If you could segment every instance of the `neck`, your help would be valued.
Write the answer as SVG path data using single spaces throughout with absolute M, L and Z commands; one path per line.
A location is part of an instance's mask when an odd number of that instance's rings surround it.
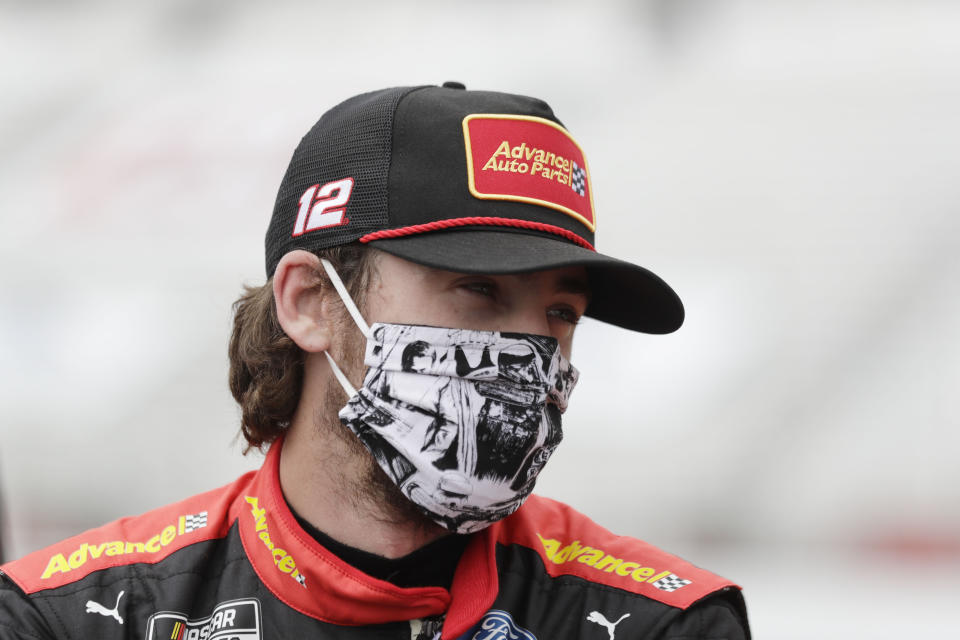
M 318 529 L 335 540 L 351 547 L 388 558 L 402 557 L 449 533 L 415 509 L 381 471 L 371 455 L 354 435 L 341 425 L 334 410 L 331 415 L 336 422 L 321 419 L 329 412 L 318 412 L 315 420 L 308 411 L 299 410 L 311 403 L 302 401 L 284 441 L 280 462 L 280 482 L 285 498 L 294 512 Z

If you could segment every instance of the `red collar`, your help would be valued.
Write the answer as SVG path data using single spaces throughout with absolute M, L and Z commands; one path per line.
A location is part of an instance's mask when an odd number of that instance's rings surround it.
M 459 562 L 450 591 L 439 587 L 402 588 L 367 575 L 345 563 L 322 546 L 298 524 L 283 497 L 279 480 L 279 464 L 282 441 L 277 441 L 270 449 L 261 468 L 240 491 L 231 508 L 231 520 L 237 519 L 242 543 L 257 575 L 276 597 L 303 614 L 328 622 L 341 625 L 367 625 L 406 620 L 447 613 L 442 636 L 444 640 L 458 637 L 482 617 L 492 604 L 498 592 L 495 545 L 499 528 L 496 524 L 474 535 Z

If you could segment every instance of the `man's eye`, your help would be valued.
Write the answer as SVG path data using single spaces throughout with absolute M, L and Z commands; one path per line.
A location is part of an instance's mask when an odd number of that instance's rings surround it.
M 548 316 L 553 317 L 565 322 L 575 325 L 580 321 L 580 316 L 576 311 L 570 308 L 561 307 L 548 310 Z
M 489 297 L 493 297 L 496 288 L 490 283 L 486 282 L 469 282 L 461 285 L 468 290 L 477 294 Z

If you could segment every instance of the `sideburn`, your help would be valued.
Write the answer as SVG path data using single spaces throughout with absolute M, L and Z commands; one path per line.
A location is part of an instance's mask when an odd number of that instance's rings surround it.
M 333 376 L 328 376 L 323 393 L 323 403 L 315 417 L 315 424 L 318 431 L 330 436 L 342 446 L 344 471 L 358 469 L 357 474 L 345 473 L 340 476 L 339 494 L 348 497 L 353 508 L 365 511 L 381 521 L 393 524 L 416 523 L 425 528 L 433 528 L 437 526 L 412 502 L 406 498 L 378 464 L 368 449 L 354 433 L 339 420 L 338 412 L 346 405 L 349 398 Z M 343 339 L 331 351 L 331 355 L 343 372 L 356 388 L 361 386 L 366 370 L 363 360 L 366 340 L 345 311 L 338 334 Z

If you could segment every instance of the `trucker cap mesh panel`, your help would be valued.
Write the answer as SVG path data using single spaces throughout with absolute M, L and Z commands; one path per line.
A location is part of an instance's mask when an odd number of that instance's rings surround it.
M 415 88 L 403 87 L 372 92 L 351 98 L 325 113 L 304 137 L 295 151 L 279 189 L 272 219 L 266 237 L 266 270 L 269 278 L 283 254 L 296 248 L 314 251 L 351 242 L 366 234 L 389 226 L 387 187 L 393 137 L 392 133 L 394 114 L 400 100 Z M 350 223 L 310 231 L 298 237 L 292 236 L 300 205 L 300 200 L 309 187 L 352 177 L 353 185 L 344 216 Z

